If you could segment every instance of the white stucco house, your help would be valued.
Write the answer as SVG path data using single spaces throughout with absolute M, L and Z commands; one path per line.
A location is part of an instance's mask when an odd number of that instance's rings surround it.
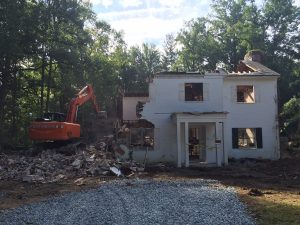
M 228 158 L 256 158 L 276 160 L 280 158 L 277 106 L 277 81 L 279 74 L 264 66 L 260 63 L 248 58 L 239 62 L 238 71 L 229 73 L 221 69 L 214 72 L 208 72 L 204 74 L 179 72 L 167 72 L 156 74 L 149 86 L 149 96 L 142 112 L 142 118 L 153 123 L 154 143 L 147 153 L 148 162 L 173 162 L 178 167 L 196 165 L 220 166 L 228 164 Z M 137 160 L 143 160 L 145 155 L 145 149 L 135 150 L 132 157 Z

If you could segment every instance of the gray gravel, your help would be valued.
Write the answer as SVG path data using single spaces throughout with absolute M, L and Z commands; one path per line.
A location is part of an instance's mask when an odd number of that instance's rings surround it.
M 102 185 L 98 188 L 64 195 L 59 197 L 55 197 L 44 201 L 10 210 L 0 211 L 0 225 L 34 225 L 38 224 L 43 225 L 74 225 L 78 224 L 83 225 L 109 224 L 124 225 L 168 224 L 172 225 L 177 224 L 206 224 L 204 225 L 214 224 L 255 225 L 254 221 L 246 212 L 244 205 L 239 201 L 233 188 L 228 188 L 221 185 L 216 181 L 196 179 L 198 180 L 163 181 L 143 180 L 129 180 L 115 181 Z

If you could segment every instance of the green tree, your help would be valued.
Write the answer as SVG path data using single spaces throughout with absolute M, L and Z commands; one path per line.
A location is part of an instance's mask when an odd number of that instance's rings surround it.
M 263 10 L 262 8 L 263 20 L 263 29 L 266 30 L 265 41 L 264 39 L 267 59 L 265 64 L 281 74 L 279 85 L 279 105 L 280 107 L 293 96 L 299 94 L 299 89 L 290 88 L 291 84 L 296 82 L 297 78 L 296 75 L 299 74 L 299 67 L 297 61 L 299 58 L 299 44 L 300 14 L 299 7 L 293 5 L 293 1 L 291 0 L 283 1 L 285 0 L 265 0 Z
M 132 91 L 140 91 L 144 92 L 148 90 L 148 83 L 152 78 L 153 75 L 161 70 L 161 56 L 159 51 L 154 44 L 147 44 L 143 43 L 141 47 L 137 46 L 131 47 L 129 50 L 129 59 L 128 68 L 131 74 L 127 71 L 125 80 L 127 80 L 127 86 L 131 87 Z
M 220 53 L 222 56 L 221 61 L 227 65 L 229 69 L 233 69 L 239 60 L 243 58 L 247 51 L 254 49 L 259 49 L 264 50 L 264 43 L 265 31 L 261 24 L 261 14 L 256 5 L 254 0 L 213 0 L 212 6 L 213 12 L 210 18 L 211 30 L 216 40 L 219 44 L 220 49 Z
M 202 72 L 208 69 L 215 69 L 216 64 L 218 63 L 221 56 L 220 47 L 219 43 L 215 40 L 213 35 L 209 27 L 208 20 L 205 18 L 199 18 L 196 20 L 192 20 L 186 23 L 185 28 L 180 31 L 177 37 L 177 41 L 182 48 L 179 52 L 177 67 L 182 67 L 179 68 L 188 71 L 198 71 Z
M 300 135 L 300 98 L 292 97 L 289 101 L 284 104 L 282 113 L 281 114 L 282 119 L 284 120 L 283 133 L 284 133 L 290 137 L 294 137 L 298 135 Z
M 163 55 L 162 56 L 162 69 L 165 71 L 169 71 L 176 68 L 173 68 L 178 57 L 176 48 L 177 46 L 176 39 L 174 35 L 175 34 L 167 34 L 165 38 Z

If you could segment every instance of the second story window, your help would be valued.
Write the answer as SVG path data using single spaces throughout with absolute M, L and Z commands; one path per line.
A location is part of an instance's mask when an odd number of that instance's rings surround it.
M 242 103 L 253 103 L 255 102 L 254 93 L 254 87 L 251 85 L 240 85 L 238 86 L 237 87 L 237 102 Z
M 185 83 L 185 101 L 203 101 L 203 83 Z

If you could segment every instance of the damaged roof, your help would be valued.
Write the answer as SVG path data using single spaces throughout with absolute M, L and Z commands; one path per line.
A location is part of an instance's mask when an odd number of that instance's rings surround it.
M 246 59 L 245 60 L 241 60 L 238 66 L 237 67 L 237 71 L 235 72 L 230 73 L 229 76 L 243 75 L 266 76 L 280 76 L 280 74 L 272 70 L 258 62 Z

